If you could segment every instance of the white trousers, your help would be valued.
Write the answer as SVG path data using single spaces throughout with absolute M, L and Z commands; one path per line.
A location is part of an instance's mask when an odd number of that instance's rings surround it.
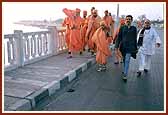
M 153 55 L 148 55 L 144 54 L 141 52 L 139 52 L 139 57 L 140 55 L 139 60 L 139 71 L 143 71 L 145 69 L 149 70 L 150 69 L 151 61 L 151 56 Z

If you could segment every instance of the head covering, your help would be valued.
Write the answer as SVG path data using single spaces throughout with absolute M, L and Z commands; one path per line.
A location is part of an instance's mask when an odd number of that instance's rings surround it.
M 64 8 L 63 11 L 68 17 L 71 17 L 75 15 L 75 11 L 73 10 L 69 10 L 71 9 Z
M 87 10 L 86 12 L 84 9 L 83 14 L 87 14 Z
M 78 8 L 76 8 L 76 12 L 80 13 L 78 12 L 82 11 Z

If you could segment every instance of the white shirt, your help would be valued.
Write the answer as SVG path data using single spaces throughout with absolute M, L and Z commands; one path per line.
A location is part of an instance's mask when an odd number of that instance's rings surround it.
M 161 45 L 161 41 L 160 38 L 154 28 L 151 27 L 149 30 L 145 30 L 144 32 L 143 43 L 141 47 L 139 48 L 139 52 L 140 52 L 147 55 L 151 55 L 155 54 L 156 43 L 160 43 Z M 141 30 L 142 32 L 142 28 L 139 32 L 137 38 L 137 42 L 139 37 Z

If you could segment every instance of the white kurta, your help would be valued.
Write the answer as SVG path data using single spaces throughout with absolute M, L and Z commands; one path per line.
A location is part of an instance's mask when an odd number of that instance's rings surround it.
M 143 43 L 139 50 L 139 52 L 140 52 L 147 55 L 151 55 L 155 54 L 156 43 L 160 43 L 161 45 L 161 41 L 160 38 L 154 28 L 151 27 L 149 30 L 145 30 L 144 32 Z M 141 29 L 138 34 L 137 38 L 139 38 L 139 35 L 142 30 L 143 29 Z
M 145 69 L 149 70 L 150 69 L 151 61 L 151 57 L 154 53 L 155 54 L 156 43 L 160 43 L 161 45 L 161 41 L 160 38 L 157 33 L 154 29 L 155 28 L 150 28 L 149 30 L 145 30 L 144 32 L 143 43 L 142 45 L 139 49 L 139 71 L 143 71 Z M 140 32 L 143 30 L 141 29 L 138 34 L 137 38 L 139 38 Z M 138 39 L 137 40 L 138 42 Z

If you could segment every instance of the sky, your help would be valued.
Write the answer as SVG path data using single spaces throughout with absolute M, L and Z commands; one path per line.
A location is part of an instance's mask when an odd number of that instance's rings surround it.
M 45 20 L 43 19 L 50 20 L 56 20 L 60 18 L 65 18 L 66 16 L 62 11 L 63 8 L 74 9 L 79 8 L 82 10 L 80 11 L 87 10 L 88 12 L 88 14 L 90 14 L 90 10 L 93 6 L 97 9 L 99 14 L 102 17 L 104 15 L 104 11 L 108 9 L 111 13 L 116 15 L 117 13 L 117 2 L 26 2 L 3 2 L 2 5 L 2 13 L 3 29 L 7 30 L 13 23 L 21 20 Z M 119 15 L 126 15 L 131 14 L 134 18 L 135 19 L 140 15 L 145 14 L 147 18 L 152 19 L 163 19 L 164 15 L 163 14 L 163 2 L 145 2 L 147 3 L 141 2 L 142 3 L 136 2 L 128 2 L 126 3 L 120 2 L 119 5 L 120 6 Z

